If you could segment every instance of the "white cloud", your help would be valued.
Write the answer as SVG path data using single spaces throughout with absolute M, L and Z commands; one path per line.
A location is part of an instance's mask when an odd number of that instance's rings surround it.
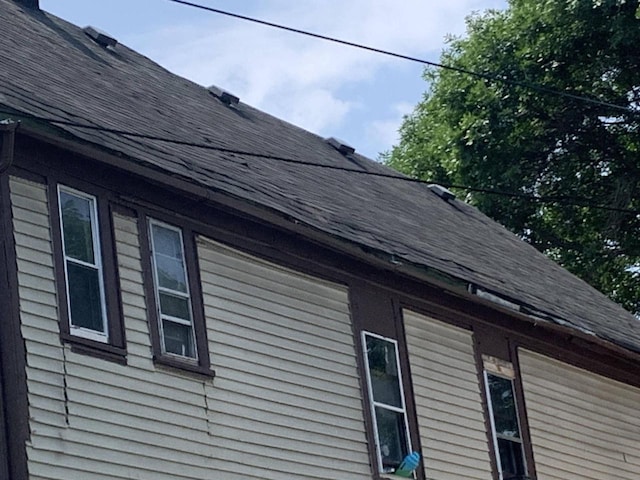
M 388 106 L 378 111 L 379 98 L 368 98 L 358 101 L 346 97 L 345 90 L 366 84 L 370 87 L 380 81 L 381 71 L 392 72 L 400 84 L 407 61 L 306 37 L 213 14 L 202 13 L 196 22 L 168 27 L 147 35 L 137 35 L 135 43 L 152 58 L 173 71 L 204 85 L 215 84 L 236 93 L 245 102 L 317 133 L 348 137 L 335 130 L 340 126 L 351 127 L 350 115 L 370 109 L 367 120 L 370 126 L 362 129 L 364 133 L 375 131 L 388 143 L 381 149 L 387 149 L 396 139 L 395 132 L 403 114 L 397 112 L 390 118 L 386 118 Z M 388 50 L 424 58 L 437 59 L 447 33 L 461 33 L 464 28 L 464 17 L 476 9 L 502 5 L 503 0 L 451 0 L 447 2 L 372 0 L 311 0 L 293 3 L 287 0 L 273 0 L 266 6 L 262 4 L 248 15 L 278 23 Z
M 402 123 L 404 116 L 410 113 L 415 106 L 406 102 L 401 102 L 392 106 L 392 112 L 390 116 L 379 120 L 374 120 L 370 125 L 368 130 L 372 139 L 376 139 L 376 143 L 379 145 L 378 150 L 388 150 L 389 146 L 397 144 L 399 140 L 399 129 Z
M 329 124 L 333 128 L 341 126 L 349 112 L 354 106 L 352 102 L 341 100 L 337 98 L 328 90 L 314 88 L 309 90 L 299 90 L 288 95 L 284 95 L 277 100 L 271 101 L 272 108 L 269 112 L 280 118 L 286 118 L 289 122 L 306 129 L 318 133 L 324 131 Z

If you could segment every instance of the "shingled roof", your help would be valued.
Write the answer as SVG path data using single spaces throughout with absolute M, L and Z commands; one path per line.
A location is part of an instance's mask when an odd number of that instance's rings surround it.
M 210 93 L 206 88 L 173 74 L 122 44 L 107 48 L 100 46 L 78 27 L 45 12 L 21 7 L 11 0 L 0 0 L 0 44 L 0 109 L 14 114 L 0 113 L 0 118 L 47 117 L 222 148 L 214 150 L 56 124 L 54 130 L 77 142 L 119 155 L 124 159 L 259 208 L 308 229 L 320 238 L 361 251 L 362 257 L 403 264 L 408 272 L 435 271 L 464 283 L 473 284 L 508 299 L 545 319 L 640 352 L 640 322 L 619 306 L 560 267 L 472 207 L 458 200 L 444 201 L 423 184 L 302 164 L 309 163 L 382 174 L 400 175 L 361 155 L 344 156 L 320 137 L 242 103 L 230 107 Z M 52 132 L 52 126 L 44 122 L 29 122 L 44 131 Z M 267 156 L 287 158 L 301 163 L 282 162 Z M 263 157 L 230 152 L 259 152 Z

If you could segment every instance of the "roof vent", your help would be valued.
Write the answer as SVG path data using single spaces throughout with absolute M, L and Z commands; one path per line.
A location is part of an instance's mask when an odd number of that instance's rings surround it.
M 114 47 L 118 44 L 117 40 L 105 32 L 91 26 L 87 26 L 82 30 L 97 43 L 105 48 Z
M 234 106 L 238 104 L 240 100 L 238 96 L 234 95 L 233 94 L 214 85 L 208 87 L 208 91 L 217 98 L 225 104 L 229 106 Z
M 431 191 L 447 202 L 456 198 L 455 194 L 446 188 L 440 185 L 436 184 L 429 184 L 428 187 Z
M 324 140 L 328 143 L 328 144 L 332 146 L 341 153 L 345 155 L 350 154 L 354 154 L 356 149 L 343 141 L 334 137 L 331 137 Z

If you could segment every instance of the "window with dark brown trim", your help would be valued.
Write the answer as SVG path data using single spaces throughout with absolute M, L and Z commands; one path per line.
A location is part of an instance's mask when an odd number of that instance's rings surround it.
M 489 327 L 476 326 L 474 330 L 475 352 L 485 411 L 485 421 L 492 459 L 493 477 L 497 480 L 532 480 L 536 478 L 535 465 L 530 441 L 526 410 L 520 379 L 516 352 L 510 339 L 500 331 Z
M 421 449 L 409 370 L 409 365 L 399 305 L 387 291 L 353 282 L 349 290 L 356 345 L 359 355 L 358 363 L 362 378 L 362 390 L 365 408 L 365 420 L 372 470 L 375 478 L 407 477 L 425 479 L 419 453 Z
M 149 322 L 153 348 L 154 360 L 158 363 L 207 375 L 213 375 L 210 364 L 195 242 L 195 236 L 192 230 L 186 226 L 180 226 L 167 221 L 141 215 L 140 226 L 145 288 L 149 309 Z
M 123 321 L 119 301 L 116 260 L 109 202 L 100 192 L 91 192 L 83 188 L 77 188 L 62 184 L 50 185 L 49 194 L 51 210 L 53 240 L 60 314 L 60 330 L 63 341 L 70 343 L 77 350 L 124 363 L 126 353 Z
M 379 472 L 397 474 L 404 460 L 412 452 L 407 418 L 402 378 L 397 345 L 397 341 L 367 332 L 362 331 L 362 343 L 365 354 L 365 368 L 374 432 L 376 454 Z
M 519 409 L 517 404 L 514 385 L 515 373 L 511 364 L 483 354 L 484 377 L 489 421 L 491 426 L 491 433 L 499 480 L 526 480 L 528 470 L 525 455 Z

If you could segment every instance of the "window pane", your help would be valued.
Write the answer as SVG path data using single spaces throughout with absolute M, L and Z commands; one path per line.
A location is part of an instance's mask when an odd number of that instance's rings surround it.
M 394 343 L 376 337 L 366 336 L 366 341 L 367 355 L 374 401 L 395 407 L 402 408 L 402 401 L 400 389 L 400 382 L 398 376 L 398 369 L 396 363 L 396 352 Z
M 182 260 L 182 247 L 181 243 L 180 232 L 176 230 L 170 229 L 154 223 L 152 226 L 153 241 L 154 247 L 154 252 L 174 259 Z
M 390 472 L 397 468 L 408 453 L 405 422 L 403 413 L 381 408 L 376 406 L 375 410 L 380 451 L 384 472 Z
M 157 280 L 160 287 L 182 292 L 187 293 L 186 273 L 185 270 L 180 232 L 156 224 L 152 224 L 153 246 Z
M 102 301 L 100 291 L 99 272 L 97 269 L 77 264 L 71 261 L 67 261 L 67 278 L 69 290 L 69 297 L 71 325 L 76 327 L 80 327 L 104 333 L 104 328 L 102 306 Z
M 185 293 L 187 292 L 185 273 L 184 265 L 181 260 L 164 256 L 157 253 L 155 257 L 158 282 L 161 287 Z
M 523 457 L 523 452 L 521 443 L 505 439 L 498 439 L 498 445 L 502 476 L 504 480 L 526 474 Z
M 160 302 L 160 308 L 162 315 L 166 315 L 183 319 L 189 321 L 191 320 L 189 304 L 189 300 L 184 297 L 180 297 L 163 292 L 159 292 Z
M 489 374 L 488 381 L 492 405 L 496 434 L 509 437 L 520 438 L 515 402 L 511 380 Z
M 93 240 L 91 220 L 92 200 L 62 191 L 60 193 L 60 205 L 62 217 L 63 231 L 65 254 L 69 257 L 88 263 L 94 264 Z
M 180 324 L 167 320 L 163 320 L 163 337 L 165 349 L 166 352 L 187 357 L 195 358 L 195 351 L 193 343 L 193 334 L 190 326 Z

